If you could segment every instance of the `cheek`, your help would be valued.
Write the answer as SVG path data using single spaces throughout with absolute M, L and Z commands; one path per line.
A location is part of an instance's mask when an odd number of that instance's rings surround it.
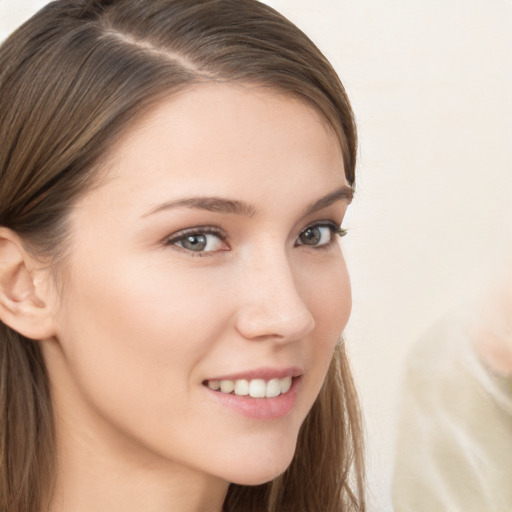
M 316 279 L 304 280 L 308 284 L 303 295 L 306 302 L 315 319 L 316 331 L 323 334 L 328 344 L 332 343 L 332 339 L 338 340 L 348 321 L 351 312 L 352 304 L 350 278 L 344 260 L 341 256 L 322 268 L 316 274 Z
M 118 379 L 118 390 L 124 380 L 130 389 L 136 387 L 133 381 L 138 380 L 138 386 L 149 386 L 157 381 L 164 382 L 167 389 L 172 386 L 185 392 L 192 371 L 209 353 L 217 340 L 222 338 L 230 317 L 229 290 L 224 273 L 211 271 L 207 268 L 197 268 L 192 273 L 178 263 L 170 264 L 166 251 L 129 258 L 120 255 L 100 261 L 93 258 L 81 261 L 72 271 L 69 279 L 71 296 L 66 297 L 62 320 L 64 326 L 63 341 L 69 344 L 64 348 L 73 354 L 73 363 L 78 365 L 86 378 L 94 373 L 100 374 L 101 381 Z
M 156 400 L 161 396 L 166 403 L 184 401 L 191 370 L 204 353 L 208 340 L 205 331 L 209 320 L 202 315 L 202 322 L 196 322 L 197 313 L 206 309 L 206 299 L 200 294 L 185 294 L 186 284 L 179 281 L 179 273 L 167 273 L 137 265 L 124 265 L 120 262 L 114 267 L 115 271 L 102 274 L 97 270 L 102 267 L 91 263 L 91 272 L 86 267 L 71 277 L 70 295 L 66 299 L 59 336 L 68 369 L 85 392 L 106 403 L 115 398 L 120 401 L 125 397 L 134 402 L 139 398 L 143 408 L 150 406 L 150 396 Z M 215 333 L 215 326 L 210 325 L 210 329 Z M 194 295 L 194 305 L 189 295 Z
M 66 404 L 66 414 L 81 418 L 81 427 L 109 433 L 118 432 L 123 434 L 122 438 L 143 446 L 167 453 L 179 452 L 179 442 L 171 439 L 187 439 L 185 434 L 197 424 L 197 389 L 197 367 L 208 354 L 221 328 L 216 303 L 206 294 L 197 293 L 190 281 L 178 272 L 167 272 L 157 265 L 149 266 L 118 263 L 113 272 L 99 272 L 100 266 L 92 261 L 70 276 L 70 291 L 61 314 L 59 338 L 61 352 L 45 354 L 49 370 L 59 403 Z
M 352 305 L 350 280 L 344 260 L 340 257 L 317 269 L 315 280 L 309 279 L 303 281 L 302 295 L 315 319 L 315 328 L 310 343 L 307 344 L 309 365 L 315 381 L 313 388 L 318 393 L 326 375 L 336 346 L 348 322 Z M 309 277 L 314 274 L 310 270 Z

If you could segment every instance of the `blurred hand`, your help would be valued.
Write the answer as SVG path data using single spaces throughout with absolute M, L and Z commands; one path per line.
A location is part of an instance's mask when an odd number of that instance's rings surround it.
M 492 370 L 501 375 L 512 375 L 512 262 L 508 273 L 489 295 L 481 306 L 482 311 L 475 320 L 476 330 L 475 342 L 477 350 L 484 362 L 489 365 Z

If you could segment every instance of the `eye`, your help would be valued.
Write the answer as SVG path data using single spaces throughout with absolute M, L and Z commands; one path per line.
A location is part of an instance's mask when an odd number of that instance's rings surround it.
M 166 245 L 173 245 L 197 254 L 229 250 L 229 248 L 225 242 L 224 236 L 220 232 L 212 230 L 194 228 L 190 230 L 186 230 L 176 234 L 166 240 Z
M 345 235 L 346 231 L 334 223 L 325 223 L 323 224 L 317 224 L 308 227 L 302 231 L 296 241 L 296 245 L 301 245 L 317 247 L 322 247 L 327 246 L 333 242 L 336 235 L 340 236 L 340 237 Z

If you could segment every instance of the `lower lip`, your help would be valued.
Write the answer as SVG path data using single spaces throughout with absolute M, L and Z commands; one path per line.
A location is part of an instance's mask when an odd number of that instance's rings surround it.
M 205 386 L 205 389 L 217 400 L 223 405 L 232 409 L 244 416 L 254 419 L 263 420 L 273 420 L 281 418 L 287 415 L 292 409 L 295 403 L 301 378 L 296 376 L 293 380 L 289 391 L 276 397 L 270 398 L 251 398 L 247 396 L 240 396 L 233 394 L 228 394 L 212 390 Z

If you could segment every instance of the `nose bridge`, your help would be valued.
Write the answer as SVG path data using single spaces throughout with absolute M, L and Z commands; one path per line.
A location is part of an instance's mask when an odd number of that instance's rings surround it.
M 295 272 L 285 250 L 274 250 L 260 251 L 245 263 L 243 273 L 244 277 L 243 292 L 237 318 L 237 328 L 244 337 L 251 339 L 271 337 L 286 340 L 294 340 L 302 338 L 314 328 L 314 318 L 297 285 Z

